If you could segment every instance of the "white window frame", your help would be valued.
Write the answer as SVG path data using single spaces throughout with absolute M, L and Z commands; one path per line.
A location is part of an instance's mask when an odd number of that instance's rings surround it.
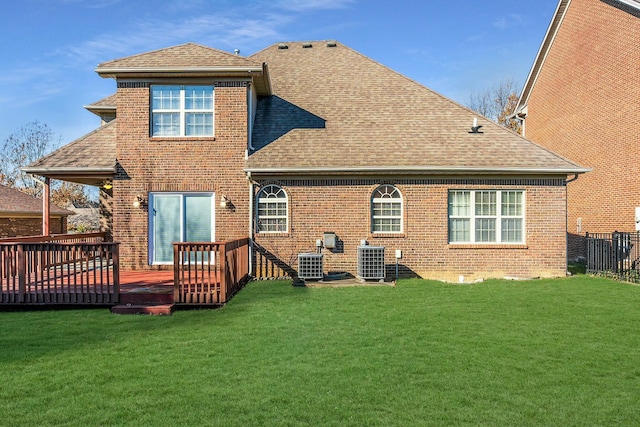
M 396 186 L 389 184 L 384 184 L 377 187 L 373 192 L 371 198 L 371 212 L 371 232 L 374 234 L 399 234 L 403 233 L 404 227 L 404 223 L 403 219 L 404 215 L 404 206 L 402 193 L 400 191 Z M 375 214 L 376 204 L 389 203 L 399 205 L 400 211 L 399 215 L 393 215 Z M 399 220 L 399 230 L 385 230 L 379 229 L 376 220 L 386 220 L 384 219 Z
M 510 189 L 500 190 L 490 189 L 462 190 L 453 189 L 448 191 L 448 240 L 450 244 L 485 244 L 518 245 L 526 243 L 526 190 Z M 477 240 L 476 231 L 476 220 L 488 220 L 495 220 L 495 240 L 489 241 Z M 502 199 L 504 195 L 513 192 L 521 194 L 520 206 L 521 205 L 520 215 L 509 215 L 503 213 Z M 521 239 L 517 241 L 503 240 L 502 234 L 503 220 L 519 220 L 521 223 Z M 484 193 L 491 193 L 495 194 L 495 213 L 484 214 L 476 212 L 476 204 L 477 196 Z M 451 201 L 452 193 L 465 193 L 469 194 L 468 214 L 452 214 Z M 452 220 L 467 220 L 469 229 L 469 239 L 464 241 L 452 240 Z
M 288 194 L 281 186 L 274 184 L 268 184 L 261 188 L 256 197 L 256 231 L 261 234 L 288 233 L 289 217 L 289 211 Z M 284 203 L 285 215 L 260 215 L 260 204 L 275 204 L 276 206 L 271 208 L 278 210 L 281 209 L 278 205 Z M 280 220 L 284 219 L 284 229 L 268 230 L 263 230 L 262 227 L 261 221 L 266 219 L 271 220 Z M 277 223 L 275 227 L 279 227 Z M 281 195 L 283 197 L 277 197 Z
M 175 137 L 186 138 L 209 137 L 213 137 L 215 133 L 215 89 L 214 85 L 194 84 L 189 85 L 152 85 L 150 93 L 150 133 L 152 137 Z M 211 88 L 211 109 L 204 108 L 198 109 L 196 108 L 186 109 L 186 94 L 187 88 L 198 87 Z M 211 133 L 203 135 L 186 135 L 187 128 L 186 123 L 188 114 L 202 114 L 211 115 Z M 178 108 L 154 108 L 154 90 L 162 88 L 171 88 L 173 87 L 179 88 L 179 104 Z M 177 134 L 167 134 L 159 132 L 154 132 L 154 116 L 157 114 L 179 114 L 178 130 Z

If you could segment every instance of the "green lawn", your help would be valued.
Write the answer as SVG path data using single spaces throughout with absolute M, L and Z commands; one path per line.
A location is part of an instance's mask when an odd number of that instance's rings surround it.
M 223 309 L 215 310 L 179 311 L 168 317 L 110 315 L 107 309 L 0 313 L 0 425 L 190 425 L 332 425 L 339 426 L 448 425 L 527 426 L 640 425 L 640 287 L 582 275 L 566 279 L 521 282 L 493 281 L 471 285 L 453 285 L 417 280 L 400 281 L 397 287 L 295 288 L 284 282 L 252 282 Z

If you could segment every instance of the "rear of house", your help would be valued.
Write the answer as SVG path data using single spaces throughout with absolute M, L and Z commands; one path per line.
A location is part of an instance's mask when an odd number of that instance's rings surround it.
M 247 58 L 191 43 L 102 63 L 96 70 L 101 76 L 116 79 L 117 93 L 89 107 L 104 120 L 101 128 L 28 167 L 32 173 L 100 186 L 107 227 L 120 246 L 120 261 L 124 269 L 153 270 L 173 268 L 172 241 L 221 241 L 250 236 L 253 250 L 253 276 L 264 277 L 298 274 L 298 254 L 323 253 L 323 272 L 361 273 L 362 247 L 376 248 L 387 277 L 393 277 L 397 266 L 401 276 L 415 275 L 458 282 L 491 277 L 552 277 L 566 274 L 566 179 L 587 170 L 527 140 L 335 41 L 277 43 Z M 93 150 L 89 161 L 80 158 L 83 150 Z M 476 119 L 481 130 L 471 130 Z

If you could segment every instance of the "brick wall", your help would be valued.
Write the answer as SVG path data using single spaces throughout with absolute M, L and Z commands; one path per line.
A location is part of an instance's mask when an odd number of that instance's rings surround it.
M 633 15 L 599 0 L 572 0 L 529 99 L 526 123 L 526 136 L 583 166 L 593 168 L 592 172 L 580 176 L 578 180 L 568 184 L 568 224 L 570 259 L 583 254 L 583 232 L 635 231 L 635 207 L 640 206 L 640 182 L 637 178 L 640 168 L 638 161 L 640 128 L 638 117 L 640 110 L 640 14 Z
M 0 238 L 11 237 L 42 235 L 42 218 L 0 218 Z M 65 216 L 60 218 L 50 218 L 50 231 L 52 234 L 67 233 L 67 221 Z
M 151 138 L 149 130 L 150 115 L 149 106 L 150 87 L 145 83 L 119 83 L 117 93 L 118 128 L 117 143 L 118 170 L 113 187 L 113 222 L 114 240 L 121 242 L 120 255 L 123 269 L 149 269 L 148 260 L 148 206 L 134 207 L 133 202 L 138 194 L 148 201 L 150 192 L 215 192 L 216 240 L 221 241 L 248 236 L 248 183 L 243 171 L 245 151 L 247 147 L 247 89 L 243 83 L 223 84 L 215 85 L 215 138 Z M 224 194 L 231 200 L 236 209 L 223 209 L 219 207 L 220 196 Z
M 372 179 L 347 180 L 289 180 L 280 182 L 289 195 L 289 233 L 277 234 L 256 234 L 256 243 L 282 262 L 297 269 L 297 253 L 315 252 L 315 241 L 323 237 L 324 232 L 335 232 L 339 241 L 337 251 L 325 250 L 325 271 L 346 271 L 355 275 L 357 268 L 357 247 L 364 238 L 370 245 L 384 246 L 388 275 L 395 275 L 395 250 L 402 249 L 402 257 L 399 261 L 402 276 L 418 275 L 423 277 L 457 282 L 462 274 L 467 282 L 482 278 L 497 277 L 516 277 L 520 278 L 565 276 L 566 270 L 566 222 L 565 215 L 566 189 L 561 180 L 463 181 L 442 179 L 420 180 L 401 180 L 393 182 L 402 193 L 404 204 L 404 233 L 395 235 L 373 235 L 370 231 L 370 196 L 379 184 L 389 182 Z M 448 189 L 524 189 L 526 193 L 526 244 L 511 246 L 449 245 L 448 240 Z

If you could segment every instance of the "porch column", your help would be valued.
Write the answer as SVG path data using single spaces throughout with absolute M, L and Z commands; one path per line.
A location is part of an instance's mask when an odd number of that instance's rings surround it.
M 47 237 L 50 233 L 50 178 L 46 177 L 43 182 L 43 202 L 42 225 L 42 234 Z

